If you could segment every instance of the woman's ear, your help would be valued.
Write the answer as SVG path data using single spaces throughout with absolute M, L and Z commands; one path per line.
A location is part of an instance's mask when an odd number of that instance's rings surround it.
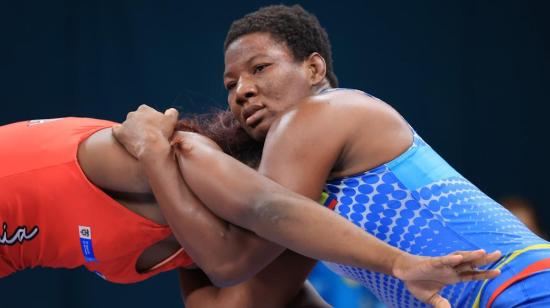
M 320 83 L 325 79 L 326 75 L 326 63 L 323 57 L 318 53 L 314 52 L 306 59 L 305 63 L 307 67 L 310 83 L 311 81 L 312 86 L 318 85 Z

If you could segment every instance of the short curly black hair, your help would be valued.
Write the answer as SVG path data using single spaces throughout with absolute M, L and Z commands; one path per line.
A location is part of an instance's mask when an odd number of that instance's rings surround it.
M 331 45 L 327 34 L 320 24 L 317 18 L 312 14 L 303 9 L 300 5 L 287 6 L 283 5 L 273 5 L 261 8 L 254 12 L 248 14 L 232 23 L 226 37 L 224 45 L 224 51 L 226 51 L 229 45 L 238 38 L 247 34 L 258 32 L 264 32 L 268 33 L 276 40 L 280 42 L 284 42 L 290 50 L 296 60 L 303 61 L 314 52 L 318 52 L 325 60 L 327 68 L 326 76 L 331 86 L 338 87 L 338 81 L 333 69 Z

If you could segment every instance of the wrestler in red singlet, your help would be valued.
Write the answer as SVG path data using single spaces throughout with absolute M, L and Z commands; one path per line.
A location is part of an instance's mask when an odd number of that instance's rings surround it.
M 0 246 L 0 278 L 17 271 L 38 266 L 56 268 L 74 268 L 82 265 L 109 281 L 120 283 L 138 282 L 158 273 L 191 264 L 191 258 L 181 250 L 158 265 L 143 273 L 136 272 L 136 261 L 145 249 L 171 235 L 169 227 L 157 224 L 125 208 L 87 180 L 77 161 L 77 151 L 79 143 L 98 130 L 112 126 L 113 122 L 83 118 L 62 118 L 21 122 L 0 127 Z

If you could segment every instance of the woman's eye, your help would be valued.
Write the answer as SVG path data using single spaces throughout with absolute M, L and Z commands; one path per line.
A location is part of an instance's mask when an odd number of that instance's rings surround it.
M 254 71 L 254 73 L 257 73 L 262 71 L 269 65 L 265 64 L 263 64 L 255 66 Z
M 235 83 L 228 83 L 226 86 L 226 90 L 228 90 L 228 91 L 234 88 L 235 87 Z

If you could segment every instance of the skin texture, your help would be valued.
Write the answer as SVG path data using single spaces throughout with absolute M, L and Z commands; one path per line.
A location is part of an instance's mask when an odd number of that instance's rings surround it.
M 386 104 L 356 91 L 342 91 L 320 94 L 321 90 L 328 88 L 322 61 L 315 53 L 301 63 L 296 63 L 286 45 L 277 42 L 265 33 L 252 33 L 242 37 L 231 44 L 225 53 L 226 69 L 225 75 L 232 77 L 235 86 L 228 88 L 228 102 L 231 109 L 249 134 L 260 141 L 265 136 L 265 145 L 259 172 L 293 190 L 311 198 L 318 197 L 327 179 L 350 175 L 373 168 L 396 157 L 407 149 L 412 141 L 412 132 L 401 116 Z M 436 306 L 447 307 L 449 303 L 437 293 L 443 285 L 434 281 L 405 282 L 410 291 L 421 300 Z M 259 102 L 268 110 L 252 121 L 248 117 L 247 108 Z M 393 274 L 405 280 L 403 276 L 424 270 L 421 266 L 403 271 L 395 270 Z M 327 140 L 320 151 L 316 144 L 323 140 Z M 445 267 L 451 264 L 443 260 L 439 266 Z M 257 66 L 266 67 L 257 73 Z M 265 126 L 270 127 L 265 134 Z
M 178 144 L 177 150 L 181 175 L 194 193 L 214 213 L 234 224 L 242 226 L 265 238 L 309 257 L 358 266 L 393 275 L 406 281 L 409 290 L 422 300 L 439 307 L 445 307 L 449 304 L 436 293 L 446 284 L 466 280 L 493 277 L 499 272 L 477 272 L 474 267 L 497 260 L 499 253 L 488 254 L 482 251 L 461 252 L 440 258 L 427 258 L 409 255 L 383 243 L 311 201 L 298 197 L 275 183 L 316 201 L 327 179 L 366 170 L 396 157 L 410 145 L 412 138 L 411 130 L 398 113 L 382 102 L 355 91 L 342 91 L 323 94 L 318 93 L 328 87 L 323 59 L 316 52 L 303 61 L 295 61 L 284 44 L 277 43 L 266 33 L 253 33 L 236 40 L 227 48 L 224 81 L 228 90 L 228 101 L 233 112 L 250 135 L 259 140 L 265 139 L 264 151 L 259 171 L 264 177 L 188 134 L 175 134 L 173 141 Z M 115 128 L 115 136 L 146 167 L 170 146 L 166 139 L 173 132 L 158 130 L 159 124 L 171 121 L 162 114 L 142 105 L 136 113 L 131 113 L 122 127 Z M 287 259 L 279 259 L 248 281 L 238 286 L 247 290 L 258 284 L 270 284 L 268 272 L 272 272 L 287 283 L 300 285 L 305 276 L 291 275 L 298 270 L 311 267 L 313 263 L 296 254 Z M 253 292 L 249 302 L 258 305 L 268 296 L 276 296 L 278 288 L 272 286 L 267 293 Z M 205 286 L 195 290 L 210 290 L 215 294 L 231 291 Z M 285 271 L 272 271 L 273 266 L 285 268 Z M 323 144 L 322 152 L 317 145 L 324 140 Z
M 270 127 L 281 112 L 296 104 L 298 100 L 310 95 L 306 63 L 296 62 L 282 43 L 276 43 L 267 35 L 260 35 L 252 34 L 240 38 L 230 45 L 225 56 L 226 67 L 224 74 L 224 84 L 228 92 L 228 99 L 232 112 L 239 121 L 244 124 L 243 128 L 254 138 L 258 140 L 264 139 Z M 311 59 L 316 65 L 312 69 L 323 69 L 324 60 L 316 53 Z M 322 83 L 317 88 L 328 86 L 328 84 Z M 259 94 L 259 83 L 264 90 Z M 268 48 L 275 46 L 279 48 Z
M 78 158 L 81 168 L 90 181 L 102 189 L 121 204 L 136 213 L 160 224 L 168 224 L 175 220 L 174 227 L 175 236 L 162 241 L 147 249 L 139 259 L 136 266 L 139 270 L 144 271 L 170 256 L 183 246 L 187 252 L 203 270 L 207 272 L 213 281 L 221 285 L 233 284 L 246 279 L 256 273 L 275 257 L 274 249 L 280 253 L 281 249 L 271 243 L 260 238 L 248 231 L 230 224 L 212 214 L 190 190 L 180 176 L 174 154 L 159 155 L 162 159 L 156 159 L 144 169 L 112 136 L 111 129 L 105 129 L 92 135 L 79 145 Z M 170 183 L 162 187 L 170 193 L 153 195 L 158 186 L 163 184 L 168 178 Z M 162 176 L 155 177 L 154 170 L 164 169 Z M 218 149 L 210 140 L 206 145 Z M 180 231 L 180 226 L 187 227 Z M 171 207 L 163 206 L 170 203 Z M 256 270 L 253 264 L 258 264 Z M 171 196 L 168 200 L 165 195 Z
M 430 294 L 429 302 L 436 303 L 438 299 L 436 292 L 446 284 L 469 280 L 490 278 L 498 275 L 497 271 L 476 271 L 475 267 L 495 261 L 499 257 L 499 253 L 488 254 L 483 251 L 461 252 L 438 258 L 426 258 L 407 254 L 385 244 L 312 201 L 292 193 L 221 152 L 196 134 L 178 132 L 173 140 L 181 174 L 198 198 L 206 204 L 212 212 L 230 222 L 246 227 L 261 236 L 312 257 L 368 268 L 391 274 L 407 281 L 410 289 L 421 295 Z M 187 280 L 196 278 L 193 274 L 182 273 L 182 290 L 187 295 L 186 302 L 193 298 L 199 303 L 212 301 L 220 306 L 239 298 L 238 304 L 252 307 L 264 304 L 267 297 L 275 303 L 288 303 L 297 293 L 313 264 L 313 261 L 288 251 L 260 272 L 245 282 L 228 288 L 219 288 L 205 283 L 193 283 Z M 130 114 L 124 126 L 114 128 L 115 134 L 124 143 L 140 138 L 138 143 L 151 145 L 138 157 L 144 166 L 155 165 L 162 153 L 170 152 L 170 145 L 161 132 L 150 141 L 145 141 L 153 135 L 140 133 L 146 131 L 157 131 L 155 122 L 171 119 L 143 105 L 137 112 Z M 184 232 L 182 236 L 193 237 L 193 229 L 182 221 L 175 220 L 180 226 L 172 226 L 175 233 Z M 166 204 L 180 209 L 183 216 L 186 212 L 186 202 L 176 202 Z M 160 171 L 157 176 L 167 181 L 166 185 L 173 185 L 168 172 Z M 172 190 L 163 188 L 156 195 L 167 193 L 169 198 Z M 346 241 L 338 240 L 346 237 Z
M 147 181 L 144 171 L 136 161 L 116 142 L 111 133 L 111 129 L 105 129 L 95 133 L 80 144 L 77 155 L 81 169 L 90 181 L 102 189 L 120 204 L 140 215 L 160 224 L 166 224 L 164 217 L 160 211 Z M 145 271 L 168 257 L 177 251 L 181 247 L 174 237 L 171 237 L 147 249 L 137 262 L 136 267 L 137 271 Z
M 252 293 L 269 292 L 251 278 L 246 283 L 236 284 L 251 277 L 263 268 L 282 252 L 282 248 L 257 236 L 249 231 L 233 225 L 213 215 L 189 189 L 181 177 L 174 154 L 168 145 L 167 152 L 161 154 L 144 167 L 123 148 L 113 137 L 110 129 L 104 129 L 92 135 L 81 143 L 78 150 L 78 158 L 81 168 L 89 180 L 107 193 L 123 206 L 140 215 L 161 224 L 173 223 L 173 230 L 175 235 L 148 248 L 137 261 L 136 267 L 137 271 L 145 271 L 168 257 L 183 246 L 186 251 L 208 276 L 198 270 L 182 269 L 180 273 L 185 291 L 189 293 L 187 307 L 245 307 Z M 298 263 L 295 267 L 303 269 L 293 272 L 295 284 L 270 279 L 279 291 L 269 298 L 271 307 L 282 307 L 292 303 L 292 307 L 325 307 L 325 303 L 311 287 L 303 283 L 310 269 Z M 199 135 L 192 135 L 207 148 L 219 151 L 218 146 L 211 141 Z M 202 281 L 213 282 L 220 286 L 235 285 L 218 292 L 214 287 L 209 291 L 203 287 Z M 159 185 L 168 193 L 159 195 L 155 198 L 153 194 Z M 274 265 L 272 271 L 281 271 L 281 268 Z M 274 277 L 271 272 L 263 276 Z M 165 170 L 156 174 L 155 170 Z M 287 251 L 286 255 L 294 254 Z M 283 261 L 289 257 L 282 257 Z

